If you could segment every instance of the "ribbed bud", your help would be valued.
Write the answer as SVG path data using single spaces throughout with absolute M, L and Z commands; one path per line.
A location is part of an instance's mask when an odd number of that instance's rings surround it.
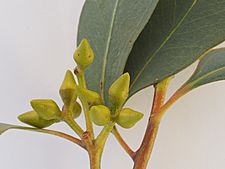
M 37 112 L 33 111 L 32 111 L 22 114 L 19 116 L 18 117 L 19 120 L 24 123 L 32 126 L 38 128 L 44 128 L 48 127 L 54 123 L 59 122 L 56 120 L 45 120 L 41 118 L 40 117 Z
M 137 122 L 143 118 L 143 114 L 139 112 L 133 110 L 129 108 L 126 108 L 122 109 L 119 115 L 116 120 L 117 124 L 119 124 L 121 127 L 126 128 L 130 128 L 134 126 Z
M 98 105 L 102 103 L 102 102 L 101 98 L 99 94 L 93 91 L 83 88 L 78 86 L 79 94 L 81 97 L 87 101 L 89 105 Z
M 102 105 L 97 105 L 99 106 L 92 106 L 90 110 L 90 116 L 92 120 L 96 125 L 103 126 L 107 124 L 110 120 L 110 111 L 106 106 Z
M 74 59 L 77 64 L 79 67 L 79 68 L 84 70 L 87 67 L 93 62 L 94 58 L 94 53 L 87 39 L 83 39 L 80 44 L 76 50 L 74 54 Z
M 126 74 L 121 75 L 111 86 L 109 89 L 109 99 L 113 106 L 120 107 L 122 106 L 128 97 L 129 93 L 130 78 L 129 73 L 124 73 Z
M 61 97 L 63 101 L 66 106 L 69 106 L 72 101 L 73 103 L 76 99 L 76 86 L 77 86 L 72 72 L 69 69 L 66 73 L 65 77 L 60 88 L 60 91 L 59 92 Z
M 62 113 L 56 103 L 52 100 L 32 100 L 31 103 L 32 108 L 33 106 L 34 111 L 36 111 L 42 119 L 49 120 L 60 120 L 61 118 Z

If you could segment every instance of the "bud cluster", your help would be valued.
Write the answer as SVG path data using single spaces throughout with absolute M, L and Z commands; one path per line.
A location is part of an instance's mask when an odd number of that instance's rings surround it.
M 114 121 L 119 125 L 124 128 L 130 128 L 134 126 L 143 116 L 143 114 L 139 112 L 133 110 L 129 108 L 122 108 L 128 97 L 129 93 L 130 77 L 128 73 L 124 73 L 126 74 L 121 75 L 111 86 L 108 91 L 109 99 L 111 103 L 111 107 L 110 108 L 104 105 L 102 105 L 92 106 L 90 110 L 91 118 L 92 120 L 96 125 L 103 126 L 110 122 L 110 121 Z
M 128 73 L 121 75 L 111 86 L 108 91 L 108 95 L 110 103 L 111 103 L 110 107 L 104 105 L 101 96 L 96 92 L 88 89 L 84 86 L 76 83 L 73 73 L 69 69 L 65 75 L 64 79 L 60 88 L 59 93 L 64 104 L 64 105 L 61 111 L 59 107 L 53 100 L 46 99 L 36 100 L 32 100 L 31 103 L 33 110 L 29 112 L 23 114 L 18 117 L 20 121 L 27 124 L 37 128 L 43 128 L 48 127 L 53 124 L 59 122 L 63 120 L 65 116 L 70 117 L 74 119 L 79 117 L 81 113 L 82 109 L 81 105 L 77 101 L 78 98 L 85 101 L 88 104 L 89 108 L 90 117 L 93 123 L 100 126 L 103 126 L 111 122 L 115 122 L 119 125 L 124 128 L 130 128 L 136 124 L 143 116 L 143 114 L 139 112 L 133 110 L 129 108 L 122 108 L 128 97 L 129 93 L 130 77 Z M 93 62 L 94 58 L 94 53 L 90 45 L 85 38 L 80 44 L 76 50 L 74 54 L 74 59 L 77 64 L 79 70 L 84 72 L 87 67 Z M 76 75 L 78 78 L 79 83 L 79 78 L 77 74 Z

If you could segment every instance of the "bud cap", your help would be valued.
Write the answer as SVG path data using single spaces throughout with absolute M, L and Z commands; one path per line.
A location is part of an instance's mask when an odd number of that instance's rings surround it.
M 111 86 L 109 89 L 109 99 L 112 104 L 113 105 L 117 107 L 121 107 L 124 103 L 128 97 L 129 91 L 130 80 L 130 76 L 129 73 L 124 73 L 126 74 L 121 75 Z
M 70 105 L 70 103 L 76 100 L 76 86 L 77 86 L 72 72 L 69 69 L 66 73 L 65 77 L 59 91 L 61 97 L 65 105 Z
M 103 105 L 99 105 L 97 106 L 92 106 L 90 110 L 90 116 L 92 120 L 95 124 L 99 126 L 103 126 L 107 124 L 110 120 L 110 110 L 108 109 L 109 108 Z
M 119 124 L 121 127 L 126 128 L 130 128 L 134 126 L 137 122 L 143 118 L 143 114 L 139 112 L 133 110 L 129 108 L 126 108 L 122 109 L 119 115 L 116 120 L 117 124 Z
M 84 70 L 87 67 L 93 62 L 94 58 L 94 53 L 87 39 L 83 39 L 80 44 L 76 50 L 74 54 L 74 59 L 77 64 L 80 68 Z
M 39 115 L 42 119 L 49 120 L 54 120 L 59 119 L 57 120 L 61 119 L 62 112 L 60 110 L 56 103 L 52 100 L 32 100 L 31 103 L 31 105 L 33 108 Z

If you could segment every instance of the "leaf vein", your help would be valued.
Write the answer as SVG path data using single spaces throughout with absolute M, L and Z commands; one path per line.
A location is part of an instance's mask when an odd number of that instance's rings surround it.
M 103 59 L 104 60 L 103 63 L 102 75 L 101 80 L 102 84 L 101 89 L 102 97 L 104 94 L 104 90 L 105 82 L 104 78 L 105 80 L 106 69 L 107 61 L 107 57 L 108 55 L 111 42 L 112 33 L 113 33 L 114 24 L 116 16 L 118 6 L 119 2 L 119 0 L 116 0 L 115 6 L 113 12 L 111 23 L 109 31 L 109 35 L 107 40 L 107 44 Z M 103 97 L 102 99 L 104 99 Z
M 168 35 L 165 40 L 164 40 L 160 46 L 147 61 L 141 69 L 133 81 L 130 86 L 130 89 L 132 89 L 132 88 L 136 82 L 140 77 L 141 75 L 152 60 L 156 55 L 162 48 L 172 36 L 176 31 L 188 15 L 191 11 L 195 5 L 197 1 L 198 0 L 194 0 L 192 4 L 185 15 L 182 18 L 176 26 L 172 30 Z

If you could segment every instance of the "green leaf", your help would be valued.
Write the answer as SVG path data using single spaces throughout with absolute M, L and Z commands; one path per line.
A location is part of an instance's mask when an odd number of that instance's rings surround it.
M 160 81 L 180 71 L 198 59 L 203 54 L 211 48 L 225 40 L 225 0 L 160 0 L 149 22 L 135 43 L 128 60 L 124 72 L 129 72 L 131 76 L 131 95 L 144 88 Z
M 196 70 L 189 80 L 186 82 L 184 86 L 190 90 L 191 90 L 200 86 L 210 83 L 222 80 L 225 80 L 225 48 L 220 48 L 222 49 L 216 49 L 208 53 L 202 58 L 201 59 L 198 66 Z
M 54 135 L 59 136 L 63 135 L 63 133 L 56 131 L 51 130 L 43 129 L 28 127 L 21 126 L 8 124 L 2 123 L 0 123 L 0 135 L 7 131 L 8 130 L 12 129 L 16 129 L 30 131 L 38 132 L 43 133 Z
M 111 83 L 117 79 L 123 72 L 127 58 L 132 48 L 135 41 L 142 30 L 147 23 L 157 4 L 158 0 L 86 0 L 81 16 L 79 26 L 78 36 L 78 40 L 77 44 L 79 44 L 83 38 L 88 39 L 94 51 L 95 55 L 95 59 L 91 66 L 87 68 L 86 75 L 87 77 L 88 87 L 92 90 L 106 94 Z
M 4 133 L 6 130 L 7 132 L 7 130 L 12 128 L 13 130 L 14 126 L 12 125 L 0 123 L 0 134 Z
M 42 129 L 38 129 L 34 128 L 26 127 L 14 125 L 2 123 L 0 123 L 0 135 L 7 131 L 7 130 L 12 129 L 28 130 L 29 130 L 41 132 L 42 130 L 45 134 L 47 130 Z

